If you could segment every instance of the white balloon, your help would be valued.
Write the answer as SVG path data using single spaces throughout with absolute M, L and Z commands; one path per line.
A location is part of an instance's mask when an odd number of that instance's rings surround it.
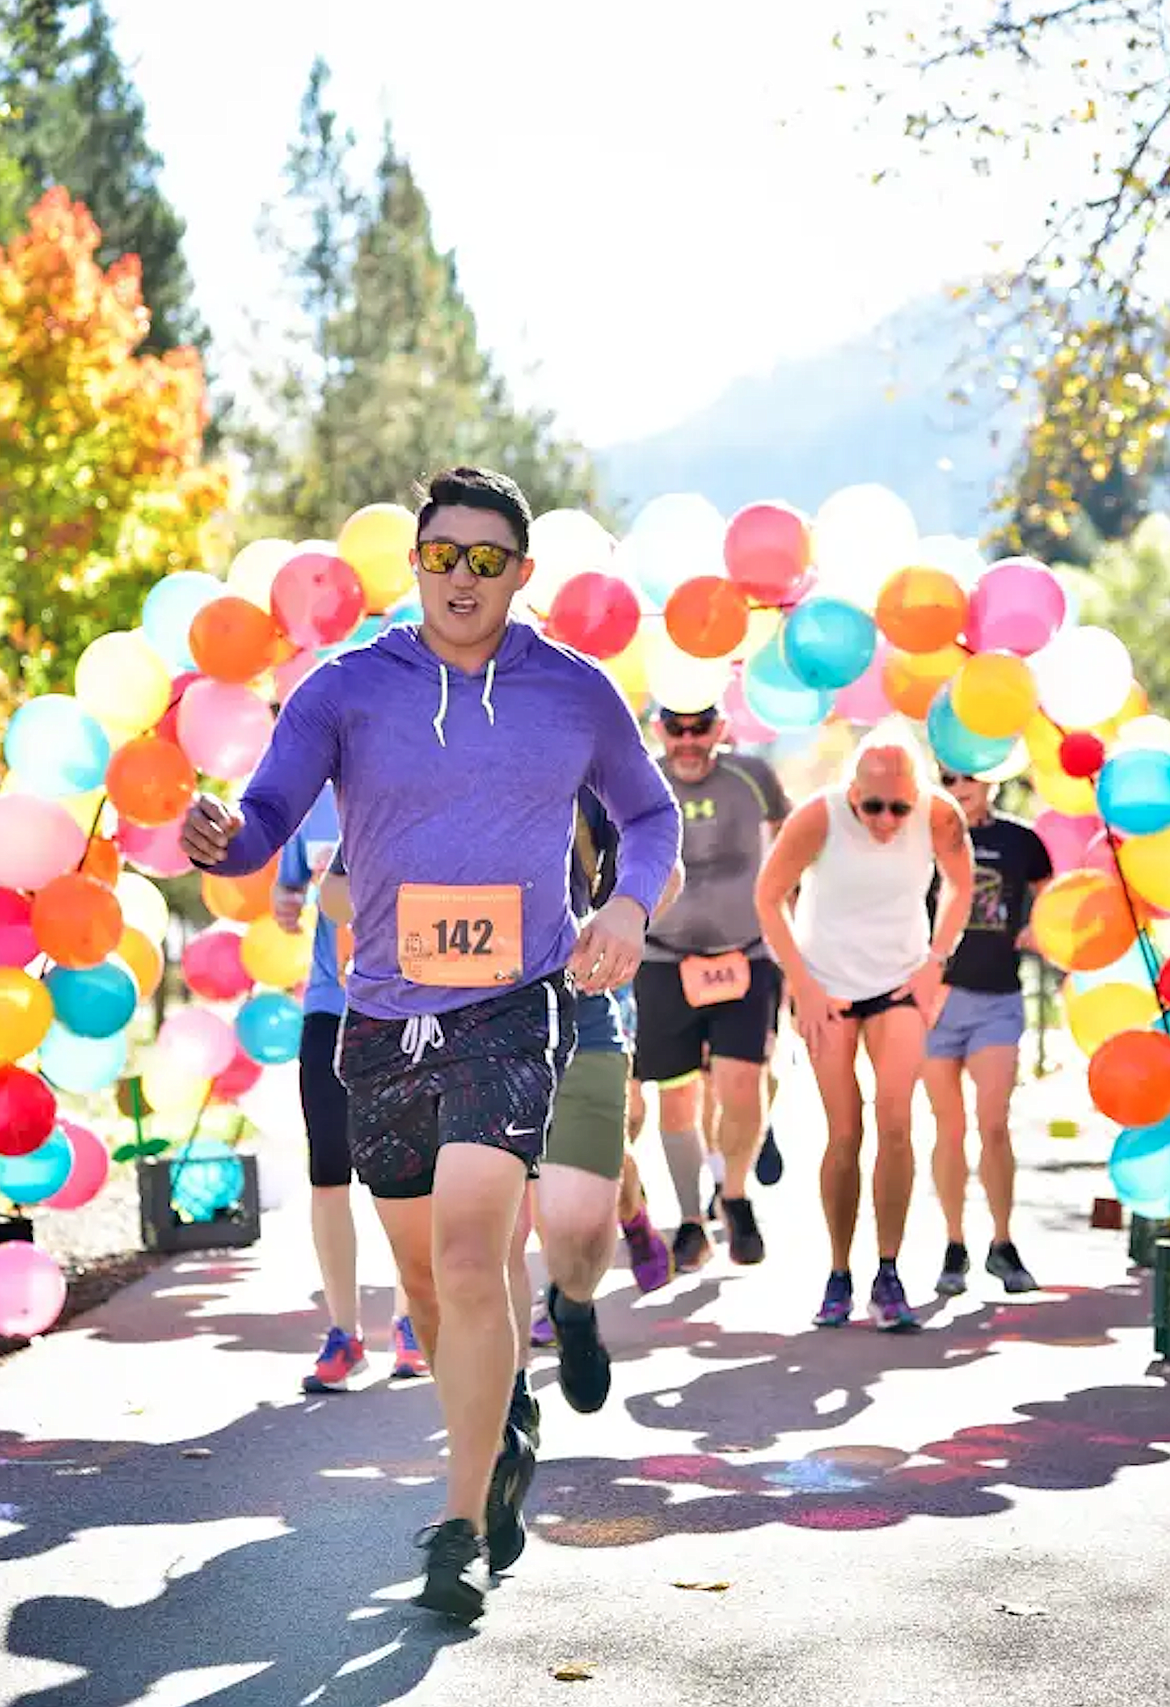
M 615 552 L 612 573 L 619 574 L 646 595 L 654 609 L 662 609 L 671 592 L 686 581 L 701 575 L 727 575 L 723 552 L 727 523 L 715 505 L 698 493 L 666 494 L 650 501 L 640 512 Z
M 1170 720 L 1159 715 L 1151 714 L 1131 719 L 1122 726 L 1114 744 L 1116 748 L 1170 751 Z
M 547 512 L 535 519 L 530 530 L 529 553 L 535 563 L 534 572 L 524 592 L 525 603 L 534 612 L 547 615 L 556 596 L 564 584 L 578 574 L 594 570 L 611 572 L 614 539 L 595 518 L 581 510 L 560 509 Z
M 1027 660 L 1036 681 L 1041 709 L 1057 724 L 1068 729 L 1085 729 L 1106 722 L 1122 710 L 1133 684 L 1133 667 L 1128 651 L 1118 636 L 1096 626 L 1063 628 L 1048 645 Z
M 651 698 L 659 705 L 681 713 L 697 712 L 720 702 L 732 679 L 733 670 L 730 659 L 700 659 L 684 652 L 674 644 L 663 627 L 645 631 L 645 674 Z
M 875 483 L 844 488 L 830 497 L 817 512 L 812 535 L 812 558 L 818 573 L 818 593 L 841 597 L 871 612 L 883 583 L 899 569 L 919 562 L 918 529 L 908 504 L 888 489 Z

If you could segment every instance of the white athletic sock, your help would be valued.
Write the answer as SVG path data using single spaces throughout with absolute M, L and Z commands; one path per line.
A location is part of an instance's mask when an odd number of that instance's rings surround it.
M 661 1133 L 662 1145 L 678 1201 L 682 1220 L 701 1222 L 700 1184 L 704 1155 L 701 1137 L 696 1127 L 681 1132 Z
M 725 1182 L 726 1170 L 725 1158 L 720 1151 L 707 1152 L 706 1162 L 709 1173 L 713 1183 L 717 1188 L 722 1188 Z

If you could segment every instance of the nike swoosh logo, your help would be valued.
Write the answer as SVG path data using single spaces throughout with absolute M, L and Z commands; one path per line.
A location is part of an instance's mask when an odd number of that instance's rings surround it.
M 510 1122 L 504 1127 L 504 1135 L 508 1137 L 515 1137 L 529 1135 L 534 1135 L 536 1128 L 528 1128 L 524 1129 L 516 1127 Z

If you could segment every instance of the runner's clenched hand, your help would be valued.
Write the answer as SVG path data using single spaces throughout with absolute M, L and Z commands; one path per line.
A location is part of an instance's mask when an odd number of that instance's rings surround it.
M 567 965 L 580 992 L 594 994 L 606 989 L 620 987 L 631 979 L 641 963 L 645 945 L 646 914 L 638 903 L 626 897 L 616 896 L 605 903 L 583 929 Z
M 180 837 L 180 845 L 189 858 L 200 865 L 214 867 L 223 861 L 230 842 L 243 826 L 243 817 L 238 811 L 212 795 L 202 794 L 194 800 L 186 813 Z

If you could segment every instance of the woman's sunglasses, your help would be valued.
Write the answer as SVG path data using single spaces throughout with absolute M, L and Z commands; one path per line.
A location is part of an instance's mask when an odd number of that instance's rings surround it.
M 428 540 L 418 542 L 417 551 L 420 564 L 427 573 L 434 575 L 445 575 L 453 572 L 461 558 L 466 560 L 469 569 L 477 578 L 494 579 L 502 575 L 511 559 L 521 557 L 521 552 L 492 543 L 480 543 L 465 545 L 445 540 Z
M 941 786 L 949 790 L 959 783 L 975 780 L 970 776 L 963 773 L 957 773 L 949 771 L 941 771 L 940 776 Z
M 664 714 L 661 720 L 664 732 L 672 738 L 701 737 L 708 735 L 714 728 L 718 719 L 717 714 L 711 713 L 700 717 L 686 719 Z
M 897 819 L 905 819 L 914 809 L 912 804 L 901 800 L 888 801 L 877 797 L 866 797 L 859 802 L 860 811 L 867 816 L 879 816 L 885 811 Z

